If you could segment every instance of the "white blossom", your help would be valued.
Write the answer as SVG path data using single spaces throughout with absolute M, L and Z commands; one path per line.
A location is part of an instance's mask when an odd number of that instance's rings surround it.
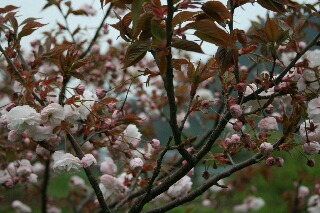
M 214 99 L 213 93 L 210 90 L 202 88 L 200 89 L 198 89 L 196 93 L 195 97 L 198 96 L 199 96 L 198 100 L 206 100 L 213 101 Z
M 311 119 L 315 122 L 320 122 L 320 96 L 318 97 L 313 99 L 309 101 L 307 109 L 307 113 L 308 113 L 310 119 Z
M 312 142 L 307 142 L 302 145 L 302 148 L 305 153 L 309 155 L 316 154 L 318 154 L 320 150 L 320 145 L 319 143 L 315 141 L 310 141 Z
M 10 130 L 15 130 L 18 132 L 16 133 L 21 133 L 25 131 L 27 129 L 33 126 L 41 124 L 40 123 L 40 114 L 36 112 L 36 110 L 28 105 L 24 105 L 22 106 L 17 106 L 13 108 L 7 113 L 6 118 L 8 124 L 7 125 Z
M 46 124 L 49 125 L 55 126 L 60 125 L 61 121 L 64 120 L 65 116 L 64 109 L 60 104 L 56 103 L 50 103 L 49 105 L 42 109 L 42 110 L 40 113 L 41 117 L 41 121 Z
M 142 135 L 139 131 L 139 129 L 135 126 L 137 125 L 131 124 L 130 125 L 129 124 L 124 132 L 124 139 L 127 143 L 131 143 L 132 141 L 137 140 L 139 141 L 140 140 Z
M 12 207 L 15 211 L 15 213 L 31 213 L 32 211 L 32 209 L 28 206 L 20 201 L 16 200 L 12 202 L 11 205 Z
M 192 184 L 191 178 L 189 176 L 185 176 L 182 178 L 177 182 L 171 186 L 170 187 L 167 192 L 167 193 L 170 197 L 177 198 L 187 195 L 190 190 L 191 190 Z
M 51 126 L 31 126 L 27 131 L 28 136 L 32 138 L 35 141 L 41 141 L 49 139 L 52 135 L 53 127 Z
M 319 213 L 320 211 L 320 195 L 316 194 L 311 196 L 310 196 L 307 204 L 308 208 L 308 212 L 311 213 Z
M 53 170 L 58 173 L 69 172 L 75 172 L 79 170 L 82 166 L 80 159 L 76 157 L 69 153 L 64 153 L 61 151 L 55 151 L 52 156 L 54 161 L 53 166 Z
M 112 203 L 116 201 L 118 201 L 124 198 L 128 191 L 128 188 L 121 182 L 116 178 L 110 175 L 106 174 L 100 177 L 100 183 L 99 185 L 104 197 L 104 199 L 110 203 Z

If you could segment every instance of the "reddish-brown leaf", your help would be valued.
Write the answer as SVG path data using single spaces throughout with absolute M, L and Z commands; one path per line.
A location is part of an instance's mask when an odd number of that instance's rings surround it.
M 0 8 L 0 14 L 9 12 L 18 8 L 20 8 L 12 5 L 8 5 L 3 8 Z
M 189 20 L 191 18 L 198 13 L 196 12 L 187 11 L 183 11 L 179 13 L 174 16 L 172 20 L 172 26 L 173 28 L 178 25 L 185 21 Z
M 281 33 L 281 31 L 277 24 L 271 19 L 268 16 L 265 27 L 264 26 L 264 30 L 266 34 L 268 41 L 275 42 L 278 40 Z
M 275 12 L 284 13 L 286 11 L 285 6 L 285 4 L 281 4 L 276 1 L 272 0 L 257 0 L 258 3 L 263 7 L 267 9 Z
M 188 27 L 197 30 L 194 34 L 198 37 L 203 40 L 218 45 L 216 46 L 221 46 L 225 48 L 234 46 L 234 43 L 230 35 L 226 32 L 220 28 L 212 21 L 207 19 L 203 19 L 203 20 L 196 21 L 188 25 Z
M 126 68 L 133 65 L 137 63 L 145 56 L 147 52 L 150 47 L 150 42 L 136 41 L 128 47 L 125 57 L 124 66 L 124 68 Z
M 236 50 L 238 49 L 231 48 L 227 48 L 219 47 L 216 53 L 215 57 L 220 68 L 222 72 L 224 72 L 229 68 L 235 64 L 238 51 Z
M 228 9 L 222 3 L 218 1 L 207 1 L 207 2 L 203 4 L 201 9 L 208 15 L 216 21 L 220 23 L 224 23 L 226 19 L 232 19 L 232 16 Z
M 203 53 L 203 52 L 200 46 L 196 43 L 192 41 L 185 40 L 183 39 L 176 38 L 172 40 L 174 41 L 173 42 L 171 46 L 175 48 L 184 50 L 189 51 L 201 53 Z

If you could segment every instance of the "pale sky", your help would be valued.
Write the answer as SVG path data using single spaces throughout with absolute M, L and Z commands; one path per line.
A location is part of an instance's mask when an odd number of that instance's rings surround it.
M 18 14 L 21 16 L 18 19 L 20 22 L 26 18 L 30 17 L 43 18 L 39 21 L 42 23 L 49 23 L 45 26 L 36 31 L 30 36 L 23 38 L 22 48 L 29 50 L 30 48 L 29 42 L 37 39 L 41 39 L 41 32 L 57 27 L 55 22 L 58 21 L 64 25 L 64 20 L 61 15 L 55 7 L 50 7 L 42 12 L 41 8 L 48 2 L 44 0 L 0 0 L 0 7 L 3 7 L 9 4 L 21 7 Z M 79 25 L 86 26 L 92 30 L 89 32 L 89 36 L 93 37 L 96 28 L 97 28 L 101 21 L 107 8 L 107 5 L 102 11 L 101 9 L 99 0 L 71 0 L 74 9 L 81 7 L 80 6 L 85 3 L 90 4 L 97 10 L 97 15 L 93 17 L 89 16 L 75 16 L 71 15 L 69 18 L 69 23 L 72 29 L 74 29 Z M 258 15 L 265 17 L 266 15 L 266 10 L 256 3 L 254 5 L 247 3 L 241 8 L 237 8 L 235 14 L 235 23 L 234 27 L 237 28 L 246 30 L 250 25 L 251 20 L 257 20 Z M 215 47 L 211 45 L 207 45 L 202 47 L 205 52 L 210 55 L 214 54 L 215 50 Z M 120 33 L 112 29 L 111 32 L 111 36 L 116 39 Z M 315 3 L 317 0 L 297 0 L 300 2 Z M 115 22 L 115 20 L 109 20 L 107 23 Z M 222 0 L 222 2 L 226 3 L 226 0 Z

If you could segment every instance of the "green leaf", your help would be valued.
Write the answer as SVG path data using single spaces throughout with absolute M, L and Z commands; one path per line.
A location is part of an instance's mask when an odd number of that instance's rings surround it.
M 139 21 L 141 11 L 143 3 L 144 3 L 144 0 L 133 0 L 131 12 L 132 12 L 132 16 L 133 28 L 132 28 L 134 33 L 136 29 Z
M 182 39 L 174 39 L 172 44 L 171 46 L 175 48 L 184 50 L 189 51 L 200 53 L 204 53 L 203 52 L 200 46 L 196 43 L 195 42 Z
M 163 41 L 166 37 L 166 33 L 163 27 L 162 27 L 160 22 L 158 21 L 153 21 L 155 20 L 151 21 L 151 32 L 154 37 L 161 41 L 162 39 Z
M 150 47 L 150 42 L 136 41 L 128 47 L 125 57 L 124 66 L 124 68 L 126 68 L 133 65 L 137 63 L 145 56 L 147 52 Z

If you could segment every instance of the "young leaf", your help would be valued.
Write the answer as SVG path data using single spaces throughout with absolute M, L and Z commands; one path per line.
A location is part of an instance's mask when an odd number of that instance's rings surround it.
M 151 23 L 151 32 L 153 36 L 159 40 L 164 40 L 166 37 L 165 29 L 160 25 L 162 24 L 158 21 L 156 21 L 152 20 Z
M 0 8 L 0 14 L 6 13 L 16 9 L 18 8 L 20 8 L 12 5 L 8 5 L 3 8 Z
M 203 4 L 201 9 L 208 15 L 216 21 L 220 23 L 224 23 L 226 19 L 232 19 L 232 16 L 228 9 L 220 2 L 218 1 L 207 1 L 207 2 Z
M 139 21 L 141 9 L 142 9 L 142 6 L 144 2 L 144 0 L 133 0 L 132 8 L 131 13 L 132 11 L 132 16 L 133 28 L 132 28 L 134 33 L 136 29 Z
M 278 40 L 281 33 L 281 31 L 277 24 L 271 19 L 268 16 L 266 24 L 264 28 L 264 30 L 266 34 L 268 41 L 275 42 Z
M 172 40 L 174 41 L 173 42 L 171 46 L 175 48 L 184 50 L 189 51 L 201 53 L 203 53 L 203 52 L 200 46 L 196 43 L 192 41 L 185 40 L 183 39 L 176 38 Z
M 141 60 L 146 54 L 150 46 L 150 43 L 148 42 L 136 41 L 128 47 L 125 57 L 124 66 L 124 68 L 126 68 L 135 64 Z
M 203 40 L 218 45 L 216 46 L 229 47 L 234 46 L 234 43 L 230 35 L 226 32 L 220 28 L 212 21 L 207 19 L 203 19 L 203 20 L 196 21 L 188 25 L 188 27 L 197 30 L 194 34 L 198 37 Z
M 257 0 L 258 3 L 263 7 L 267 9 L 275 12 L 284 13 L 286 10 L 284 4 L 281 4 L 273 0 Z
M 191 18 L 196 14 L 198 13 L 196 12 L 187 11 L 183 11 L 179 13 L 174 16 L 172 20 L 172 25 L 173 29 L 176 25 L 178 25 L 187 20 Z

